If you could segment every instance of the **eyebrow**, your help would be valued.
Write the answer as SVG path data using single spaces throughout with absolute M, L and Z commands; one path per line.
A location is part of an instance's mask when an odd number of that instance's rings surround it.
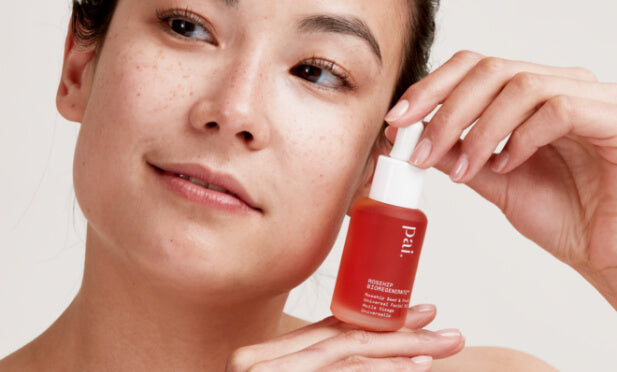
M 338 33 L 352 35 L 360 38 L 367 42 L 367 43 L 377 58 L 380 64 L 382 63 L 382 58 L 379 44 L 367 24 L 359 18 L 351 16 L 327 15 L 314 15 L 302 19 L 299 23 L 299 29 L 303 32 L 315 32 Z M 228 2 L 234 2 L 239 0 L 221 0 Z
M 302 19 L 299 23 L 299 29 L 304 32 L 314 32 L 337 33 L 352 35 L 360 38 L 367 42 L 380 64 L 382 63 L 382 58 L 380 46 L 367 24 L 359 18 L 351 16 L 327 15 L 314 15 Z M 238 6 L 239 0 L 218 0 L 230 7 Z

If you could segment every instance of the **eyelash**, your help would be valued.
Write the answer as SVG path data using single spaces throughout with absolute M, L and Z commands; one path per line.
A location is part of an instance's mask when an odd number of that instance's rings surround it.
M 185 21 L 196 25 L 202 28 L 210 34 L 214 40 L 213 32 L 212 34 L 210 24 L 201 17 L 194 13 L 187 7 L 183 9 L 175 9 L 167 10 L 163 11 L 159 9 L 156 9 L 156 15 L 160 22 L 163 24 L 165 31 L 176 37 L 192 40 L 192 39 L 183 36 L 175 32 L 169 28 L 168 23 L 170 20 L 175 19 Z M 212 43 L 216 46 L 219 44 L 215 41 Z
M 335 88 L 327 87 L 322 87 L 325 89 L 332 89 L 341 90 L 346 89 L 351 90 L 355 89 L 355 85 L 352 80 L 350 74 L 343 69 L 336 63 L 332 61 L 314 56 L 299 63 L 294 69 L 304 65 L 312 66 L 317 68 L 322 69 L 330 73 L 337 78 L 341 80 L 343 86 Z

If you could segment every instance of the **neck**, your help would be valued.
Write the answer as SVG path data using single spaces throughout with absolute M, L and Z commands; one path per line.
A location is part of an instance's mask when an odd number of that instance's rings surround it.
M 222 371 L 231 352 L 241 346 L 258 343 L 289 330 L 289 318 L 282 313 L 287 294 L 243 302 L 223 303 L 220 298 L 208 299 L 206 295 L 197 301 L 194 296 L 188 296 L 161 287 L 126 266 L 98 241 L 94 240 L 89 230 L 84 275 L 81 289 L 71 305 L 46 334 L 47 344 L 59 353 L 60 365 L 73 364 L 75 370 L 193 370 Z

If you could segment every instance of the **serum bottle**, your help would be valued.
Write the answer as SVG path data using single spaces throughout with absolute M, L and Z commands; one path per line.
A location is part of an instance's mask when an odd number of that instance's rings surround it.
M 404 324 L 428 220 L 422 211 L 417 210 L 423 184 L 424 171 L 411 165 L 408 161 L 423 130 L 423 126 L 421 122 L 399 130 L 390 156 L 380 156 L 375 171 L 369 197 L 358 200 L 352 208 L 348 232 L 340 265 L 331 306 L 331 310 L 335 317 L 342 321 L 356 325 L 366 329 L 386 331 L 400 329 Z

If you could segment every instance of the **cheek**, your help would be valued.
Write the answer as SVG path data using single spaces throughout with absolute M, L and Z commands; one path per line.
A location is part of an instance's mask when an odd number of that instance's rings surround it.
M 136 45 L 130 45 L 115 56 L 113 52 L 108 52 L 104 55 L 113 57 L 113 61 L 106 61 L 105 66 L 98 81 L 99 85 L 98 90 L 99 94 L 104 95 L 103 100 L 108 102 L 114 107 L 104 107 L 104 112 L 121 118 L 130 127 L 146 126 L 151 127 L 166 120 L 158 120 L 162 117 L 167 118 L 178 113 L 190 104 L 190 99 L 195 93 L 190 78 L 193 74 L 190 65 L 178 59 L 171 58 L 161 49 L 146 45 L 135 51 Z
M 278 183 L 282 188 L 275 193 L 284 197 L 280 204 L 288 207 L 279 209 L 277 226 L 287 226 L 277 232 L 287 247 L 297 248 L 284 254 L 290 262 L 288 275 L 302 274 L 297 279 L 301 281 L 318 267 L 329 252 L 337 236 L 341 223 L 358 187 L 363 183 L 365 166 L 371 152 L 373 142 L 380 125 L 379 112 L 335 108 L 316 110 L 306 110 L 303 115 L 296 114 L 304 110 L 288 106 L 290 111 L 293 111 L 295 119 L 287 121 L 283 151 L 279 165 L 285 175 L 285 181 Z
M 116 49 L 116 43 L 110 42 L 97 64 L 91 93 L 76 147 L 74 165 L 74 182 L 77 199 L 88 220 L 95 225 L 111 224 L 116 217 L 133 212 L 120 209 L 120 205 L 134 205 L 128 200 L 124 204 L 122 200 L 132 193 L 139 196 L 139 176 L 143 174 L 144 152 L 161 138 L 168 138 L 188 107 L 192 90 L 187 77 L 191 72 L 182 64 L 169 58 L 157 48 L 136 49 L 135 44 Z
M 82 141 L 89 150 L 83 154 L 92 161 L 97 160 L 106 164 L 130 164 L 128 156 L 142 156 L 143 152 L 155 141 L 172 135 L 175 128 L 184 124 L 194 91 L 191 81 L 191 70 L 181 62 L 168 57 L 162 50 L 155 47 L 141 46 L 142 50 L 131 44 L 114 51 L 114 44 L 109 44 L 111 49 L 105 51 L 97 65 L 92 90 L 80 135 Z
M 299 105 L 287 104 L 288 119 L 279 119 L 289 124 L 285 126 L 281 141 L 284 143 L 282 152 L 285 162 L 280 165 L 293 175 L 292 181 L 296 190 L 302 190 L 310 194 L 314 193 L 316 197 L 313 201 L 324 200 L 332 203 L 320 203 L 320 207 L 334 206 L 345 211 L 357 188 L 362 182 L 367 163 L 370 157 L 374 141 L 381 127 L 382 119 L 387 108 L 386 104 L 366 104 L 376 101 L 376 96 L 361 100 L 351 100 L 346 104 L 303 105 L 301 99 Z

